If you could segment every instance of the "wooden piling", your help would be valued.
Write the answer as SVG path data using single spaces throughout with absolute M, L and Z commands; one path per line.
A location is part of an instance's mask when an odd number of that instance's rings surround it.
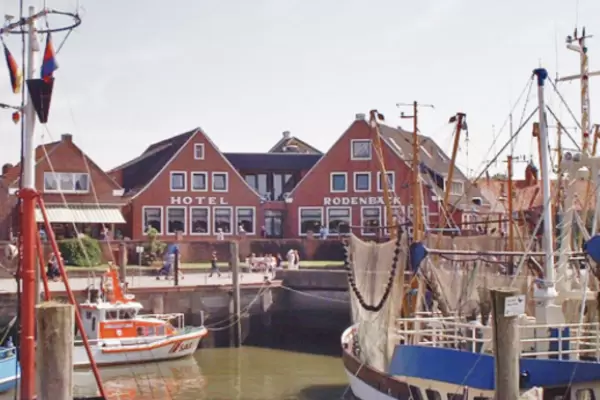
M 519 399 L 519 370 L 520 342 L 518 324 L 518 315 L 507 315 L 506 308 L 506 299 L 513 297 L 518 296 L 519 292 L 517 288 L 499 288 L 490 290 L 492 302 L 493 322 L 493 340 L 495 359 L 495 398 L 500 400 L 507 399 Z
M 38 343 L 37 350 L 37 373 L 39 380 L 38 400 L 73 400 L 73 357 L 74 335 L 74 306 L 70 304 L 65 304 L 51 301 L 42 303 L 36 306 L 37 332 Z
M 234 327 L 234 341 L 235 347 L 240 347 L 242 342 L 241 319 L 240 277 L 239 272 L 240 272 L 239 263 L 239 245 L 237 241 L 230 242 L 231 267 L 233 290 L 232 294 L 233 300 L 233 317 L 235 322 Z

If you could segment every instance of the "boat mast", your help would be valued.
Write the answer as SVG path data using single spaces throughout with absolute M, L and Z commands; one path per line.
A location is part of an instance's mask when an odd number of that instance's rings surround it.
M 550 172 L 548 148 L 549 143 L 546 116 L 546 108 L 544 96 L 544 85 L 548 75 L 547 70 L 543 68 L 539 68 L 532 71 L 537 78 L 538 92 L 539 133 L 541 148 L 541 163 L 540 167 L 541 171 L 543 199 L 543 231 L 544 268 L 545 272 L 543 285 L 538 289 L 536 297 L 542 300 L 546 300 L 544 305 L 548 308 L 550 301 L 557 296 L 555 286 L 554 255 L 553 240 L 553 230 L 552 209 L 550 187 Z M 548 314 L 543 318 L 547 320 Z

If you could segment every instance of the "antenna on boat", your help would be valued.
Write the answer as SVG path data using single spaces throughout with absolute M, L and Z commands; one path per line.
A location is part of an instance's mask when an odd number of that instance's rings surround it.
M 553 300 L 558 296 L 555 287 L 554 253 L 553 244 L 553 228 L 552 209 L 550 187 L 550 179 L 548 125 L 546 119 L 546 108 L 544 94 L 545 83 L 548 77 L 548 73 L 546 69 L 542 68 L 537 68 L 532 72 L 537 79 L 538 95 L 539 131 L 541 147 L 541 171 L 543 202 L 543 233 L 544 261 L 544 277 L 535 288 L 534 295 L 536 302 L 536 317 L 539 323 L 561 323 L 564 318 L 560 306 L 553 304 Z

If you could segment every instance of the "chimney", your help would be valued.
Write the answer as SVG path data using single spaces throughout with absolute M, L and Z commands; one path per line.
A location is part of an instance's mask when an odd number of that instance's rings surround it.
M 355 115 L 355 120 L 364 120 L 366 119 L 366 115 L 363 113 L 358 113 L 356 114 Z
M 285 131 L 281 134 L 284 136 L 282 137 L 286 139 L 290 138 L 291 134 L 290 135 L 290 131 Z
M 2 166 L 2 176 L 6 175 L 7 172 L 14 167 L 12 164 L 8 163 Z
M 64 142 L 72 142 L 72 135 L 70 134 L 62 134 L 61 137 L 61 141 Z

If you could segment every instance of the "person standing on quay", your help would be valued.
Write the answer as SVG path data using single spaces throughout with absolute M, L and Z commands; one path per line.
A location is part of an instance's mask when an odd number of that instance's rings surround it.
M 211 261 L 211 270 L 208 276 L 209 278 L 212 277 L 213 273 L 215 273 L 219 276 L 217 277 L 221 277 L 221 274 L 218 268 L 217 261 L 217 255 L 216 251 L 214 251 L 212 252 Z

